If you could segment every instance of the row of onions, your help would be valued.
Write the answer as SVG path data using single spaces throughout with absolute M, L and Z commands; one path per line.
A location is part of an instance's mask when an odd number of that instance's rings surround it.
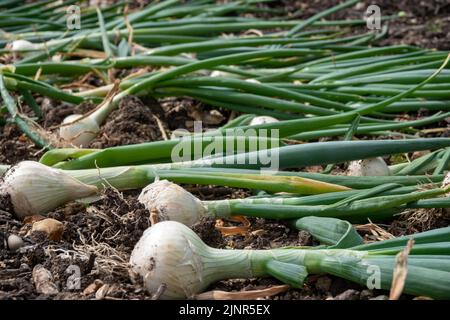
M 444 195 L 450 191 L 445 175 L 450 167 L 450 138 L 419 138 L 424 132 L 421 128 L 441 122 L 450 115 L 449 54 L 405 45 L 375 47 L 376 43 L 387 32 L 350 35 L 352 26 L 364 24 L 364 20 L 323 20 L 327 16 L 356 4 L 358 0 L 348 0 L 306 20 L 286 19 L 275 10 L 260 5 L 268 0 L 231 1 L 219 6 L 208 0 L 165 0 L 134 11 L 121 2 L 102 8 L 82 7 L 83 29 L 67 32 L 63 5 L 47 1 L 27 4 L 14 8 L 5 2 L 0 18 L 0 28 L 6 32 L 0 37 L 1 55 L 13 55 L 0 66 L 0 125 L 14 123 L 34 143 L 46 150 L 40 161 L 24 161 L 14 166 L 0 165 L 0 197 L 7 197 L 12 206 L 4 209 L 13 212 L 18 218 L 47 213 L 73 200 L 92 201 L 108 186 L 118 190 L 143 189 L 138 199 L 149 211 L 149 218 L 154 225 L 145 232 L 131 254 L 130 267 L 143 277 L 146 288 L 151 294 L 165 287 L 160 297 L 171 299 L 190 298 L 220 279 L 270 276 L 299 289 L 309 274 L 328 273 L 364 285 L 369 281 L 368 267 L 377 266 L 381 273 L 379 288 L 390 289 L 396 264 L 395 258 L 412 238 L 415 242 L 409 254 L 404 293 L 450 299 L 450 228 L 442 228 L 395 239 L 365 244 L 350 223 L 389 221 L 406 209 L 427 208 L 450 208 L 450 200 Z M 97 137 L 103 124 L 125 98 L 132 95 L 142 97 L 189 97 L 209 106 L 230 110 L 242 114 L 223 126 L 204 133 L 173 132 L 172 139 L 100 149 L 89 148 L 91 141 Z M 208 216 L 222 219 L 243 216 L 281 220 L 292 227 L 310 232 L 322 245 L 318 247 L 259 250 L 221 250 L 209 247 L 189 228 Z M 36 98 L 42 96 L 72 104 L 92 101 L 98 105 L 87 113 L 69 115 L 55 131 L 49 132 L 37 126 L 43 114 Z M 201 201 L 178 184 L 198 184 L 250 189 L 256 194 L 242 199 Z M 95 74 L 104 85 L 91 89 L 75 88 L 71 84 L 86 73 Z M 413 160 L 387 164 L 386 157 L 430 150 Z M 140 69 L 120 80 L 111 78 L 112 71 Z M 291 170 L 309 166 L 325 166 L 321 174 Z M 345 175 L 332 174 L 334 167 L 347 163 Z M 23 115 L 20 106 L 24 102 L 34 115 Z M 427 109 L 431 115 L 418 119 L 418 109 Z M 256 18 L 269 12 L 276 17 L 270 19 Z M 321 138 L 337 138 L 337 141 L 317 142 Z M 268 159 L 277 160 L 274 173 Z M 363 137 L 376 137 L 372 140 L 357 140 Z M 184 152 L 197 148 L 195 153 Z

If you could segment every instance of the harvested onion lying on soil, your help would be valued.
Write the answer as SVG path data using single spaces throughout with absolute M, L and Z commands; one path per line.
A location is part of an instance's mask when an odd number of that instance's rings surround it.
M 381 274 L 377 282 L 382 289 L 390 289 L 395 264 L 395 254 L 402 250 L 409 237 L 393 239 L 347 249 L 283 249 L 261 250 L 224 250 L 209 247 L 190 229 L 184 225 L 173 221 L 165 221 L 157 224 L 146 230 L 131 254 L 130 263 L 133 270 L 143 278 L 145 288 L 151 293 L 161 292 L 160 299 L 185 299 L 201 292 L 214 282 L 225 279 L 263 277 L 271 276 L 296 288 L 302 287 L 305 279 L 309 274 L 329 273 L 366 286 L 373 276 L 368 266 L 376 266 Z M 414 235 L 417 243 L 411 252 L 408 261 L 408 275 L 405 282 L 404 292 L 415 295 L 423 295 L 435 298 L 450 299 L 450 259 L 449 250 L 450 228 L 444 228 Z
M 289 196 L 285 195 L 281 197 L 273 196 L 226 200 L 201 201 L 189 192 L 180 186 L 167 180 L 160 180 L 150 184 L 142 190 L 138 200 L 149 210 L 153 222 L 166 221 L 166 220 L 179 222 L 191 226 L 201 221 L 202 217 L 226 218 L 236 215 L 241 215 L 274 219 L 283 219 L 290 220 L 309 216 L 334 217 L 348 220 L 354 222 L 366 221 L 367 218 L 377 221 L 392 217 L 396 213 L 400 212 L 410 205 L 420 206 L 419 200 L 441 196 L 446 192 L 446 187 L 424 190 L 414 187 L 402 188 L 397 184 L 384 184 L 370 189 L 341 191 L 316 195 L 312 197 Z M 433 205 L 450 206 L 450 201 L 442 201 L 442 203 Z
M 93 195 L 99 190 L 94 186 L 85 184 L 65 173 L 64 171 L 52 168 L 33 161 L 23 161 L 9 170 L 5 175 L 3 182 L 0 186 L 0 197 L 9 197 L 16 215 L 20 218 L 27 216 L 46 213 L 51 210 L 61 205 L 73 200 Z

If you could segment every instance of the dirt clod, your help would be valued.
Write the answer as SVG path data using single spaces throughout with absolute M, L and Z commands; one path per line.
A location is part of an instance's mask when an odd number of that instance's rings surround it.
M 157 123 L 155 110 L 159 110 L 159 106 L 156 101 L 150 106 L 143 104 L 139 98 L 133 97 L 127 97 L 120 102 L 119 108 L 110 114 L 106 122 L 101 128 L 98 138 L 91 142 L 90 147 L 95 148 L 102 148 L 125 145 L 162 140 L 162 133 Z

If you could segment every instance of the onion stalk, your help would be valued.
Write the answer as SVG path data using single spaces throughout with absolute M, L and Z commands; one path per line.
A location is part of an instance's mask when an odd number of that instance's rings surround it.
M 106 98 L 105 103 L 91 114 L 76 122 L 71 127 L 69 123 L 65 125 L 65 130 L 61 131 L 62 135 L 66 134 L 65 139 L 69 141 L 75 140 L 77 143 L 84 144 L 90 139 L 97 128 L 93 126 L 94 122 L 98 125 L 102 123 L 112 110 L 116 108 L 119 101 L 128 95 L 144 92 L 148 92 L 153 90 L 157 83 L 187 74 L 192 72 L 225 64 L 230 64 L 258 58 L 266 57 L 288 56 L 293 54 L 292 50 L 284 49 L 277 50 L 267 50 L 263 52 L 254 52 L 233 54 L 221 57 L 212 58 L 180 66 L 170 70 L 152 75 L 124 90 L 114 97 L 114 94 Z M 450 57 L 449 55 L 442 66 L 430 76 L 420 79 L 422 82 L 406 91 L 401 92 L 394 96 L 382 102 L 361 108 L 356 112 L 352 111 L 334 116 L 329 114 L 329 123 L 326 116 L 322 117 L 323 124 L 335 124 L 344 122 L 357 114 L 363 115 L 368 113 L 377 111 L 413 92 L 419 89 L 436 77 L 440 73 L 445 72 L 444 68 Z M 76 141 L 80 138 L 82 141 Z
M 394 154 L 447 147 L 450 146 L 450 138 L 432 138 L 428 139 L 394 140 L 354 141 L 336 141 L 282 146 L 278 148 L 265 149 L 257 151 L 246 152 L 209 158 L 203 158 L 187 161 L 168 163 L 164 166 L 160 165 L 161 169 L 185 167 L 220 167 L 258 169 L 267 168 L 271 165 L 278 165 L 275 170 L 279 169 L 317 165 L 332 164 Z M 70 150 L 50 151 L 42 157 L 41 162 L 68 170 L 112 166 L 120 166 L 138 163 L 151 163 L 159 159 L 167 159 L 177 144 L 177 140 L 148 143 L 110 148 L 101 151 L 93 150 L 93 152 L 77 153 L 75 160 L 63 161 L 72 157 Z M 233 137 L 233 134 L 252 132 L 258 134 L 257 127 L 265 128 L 282 122 L 253 126 L 243 126 L 232 128 L 222 131 L 211 132 L 200 136 L 185 137 L 179 146 L 185 146 L 188 150 L 193 142 L 201 142 L 214 145 L 214 136 L 223 135 L 229 138 L 217 140 L 221 142 L 235 139 L 239 140 L 239 136 Z M 266 137 L 268 137 L 267 146 L 275 142 L 270 136 L 271 131 L 266 132 Z M 262 163 L 269 158 L 273 163 Z M 198 143 L 198 147 L 202 149 L 202 143 Z M 256 131 L 244 131 L 254 129 Z M 256 139 L 261 138 L 249 137 Z

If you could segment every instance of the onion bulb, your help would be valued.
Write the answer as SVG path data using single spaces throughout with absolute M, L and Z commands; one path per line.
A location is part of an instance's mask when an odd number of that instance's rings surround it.
M 450 172 L 446 174 L 443 180 L 441 187 L 444 189 L 449 187 L 450 185 Z
M 79 121 L 75 121 L 84 115 L 74 114 L 68 116 L 63 120 L 63 124 L 68 124 L 60 127 L 59 135 L 65 141 L 77 147 L 87 147 L 90 142 L 95 138 L 100 130 L 98 123 L 92 118 L 88 116 L 84 118 Z
M 173 131 L 172 131 L 170 139 L 172 140 L 176 140 L 182 138 L 191 134 L 190 132 L 184 129 L 177 129 Z
M 67 142 L 75 146 L 85 148 L 95 138 L 100 130 L 100 126 L 114 109 L 118 106 L 118 102 L 124 95 L 120 96 L 120 94 L 115 96 L 119 89 L 120 82 L 116 80 L 113 86 L 101 104 L 96 107 L 93 111 L 83 116 L 78 114 L 71 115 L 65 118 L 59 132 L 61 138 Z
M 70 201 L 93 195 L 98 191 L 97 187 L 84 184 L 60 170 L 49 167 L 34 161 L 23 161 L 9 170 L 5 175 L 3 182 L 0 186 L 0 195 L 7 195 L 10 199 L 15 213 L 20 219 L 31 215 L 44 214 Z
M 226 77 L 230 75 L 229 73 L 217 70 L 215 70 L 210 73 L 210 77 Z
M 261 84 L 261 82 L 259 80 L 251 78 L 247 79 L 245 79 L 245 81 L 250 83 Z
M 385 161 L 380 157 L 372 158 L 354 161 L 350 162 L 347 173 L 347 175 L 352 176 L 387 176 L 391 175 L 390 170 Z
M 251 120 L 250 125 L 259 125 L 268 123 L 272 123 L 279 122 L 279 120 L 273 117 L 269 116 L 257 116 Z
M 38 50 L 40 46 L 29 41 L 20 39 L 21 40 L 16 40 L 9 44 L 11 51 L 16 52 L 22 52 L 23 57 L 24 56 L 28 56 L 32 54 L 32 52 L 27 52 L 29 51 L 33 51 Z
M 132 270 L 143 278 L 145 288 L 151 293 L 158 292 L 163 285 L 162 293 L 158 298 L 163 299 L 184 299 L 200 292 L 207 288 L 213 282 L 226 278 L 244 278 L 258 276 L 257 272 L 253 272 L 251 263 L 248 255 L 252 254 L 248 251 L 236 250 L 221 250 L 210 248 L 190 229 L 185 225 L 172 221 L 165 221 L 154 225 L 145 231 L 133 250 L 130 259 Z
M 150 184 L 143 189 L 138 199 L 151 213 L 156 215 L 155 217 L 157 221 L 163 221 L 168 220 L 180 222 L 188 226 L 191 226 L 200 221 L 201 217 L 205 215 L 206 211 L 200 200 L 180 186 L 166 180 L 160 180 Z
M 443 180 L 441 187 L 442 188 L 444 189 L 450 187 L 450 172 L 446 174 Z M 444 211 L 447 213 L 445 214 L 450 214 L 450 208 L 444 208 Z M 445 195 L 448 196 L 446 197 L 450 196 L 450 194 Z

